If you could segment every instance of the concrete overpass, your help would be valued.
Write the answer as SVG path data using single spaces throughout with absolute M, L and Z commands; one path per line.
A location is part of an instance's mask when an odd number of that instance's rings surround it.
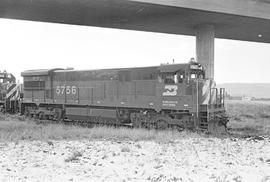
M 1 0 L 0 5 L 0 18 L 6 18 L 70 24 L 104 27 L 124 29 L 177 34 L 196 36 L 196 53 L 198 62 L 202 63 L 206 69 L 206 76 L 209 78 L 214 78 L 214 37 L 220 38 L 270 43 L 270 0 Z

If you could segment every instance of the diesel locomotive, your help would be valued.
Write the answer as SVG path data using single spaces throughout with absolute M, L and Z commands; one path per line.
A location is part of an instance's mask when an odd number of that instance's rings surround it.
M 1 72 L 0 70 L 0 111 L 9 112 L 13 113 L 18 111 L 19 110 L 19 106 L 21 89 L 21 85 L 17 83 L 16 84 L 16 79 L 12 74 L 5 71 Z
M 225 90 L 216 88 L 214 80 L 205 78 L 205 72 L 203 68 L 199 63 L 193 62 L 183 64 L 168 64 L 150 67 L 143 67 L 110 69 L 88 70 L 58 69 L 28 70 L 21 73 L 24 81 L 24 97 L 21 104 L 21 112 L 26 115 L 43 119 L 59 120 L 114 125 L 125 125 L 135 127 L 141 127 L 163 129 L 167 128 L 188 129 L 198 129 L 207 130 L 213 132 L 224 129 L 228 121 L 225 110 L 224 103 Z

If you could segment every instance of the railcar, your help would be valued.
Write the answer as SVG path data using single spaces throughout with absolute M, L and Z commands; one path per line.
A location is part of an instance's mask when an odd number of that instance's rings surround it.
M 88 123 L 94 123 L 114 125 L 127 125 L 135 127 L 160 128 L 201 129 L 211 131 L 219 130 L 225 126 L 228 121 L 226 115 L 224 103 L 225 90 L 216 88 L 213 80 L 205 78 L 205 71 L 199 63 L 193 62 L 182 64 L 168 64 L 150 67 L 121 68 L 115 69 L 84 70 L 62 69 L 29 70 L 21 73 L 24 80 L 24 97 L 22 103 L 21 112 L 26 115 L 46 119 L 72 121 L 82 121 Z
M 7 71 L 1 72 L 0 70 L 0 111 L 8 112 L 13 113 L 17 112 L 19 110 L 19 106 L 21 89 L 22 85 L 18 83 L 16 83 L 16 78 L 10 73 L 5 72 Z

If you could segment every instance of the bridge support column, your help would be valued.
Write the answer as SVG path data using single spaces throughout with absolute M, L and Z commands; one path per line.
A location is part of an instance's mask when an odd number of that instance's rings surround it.
M 214 79 L 214 49 L 215 29 L 213 25 L 205 24 L 204 25 L 200 25 L 196 27 L 196 60 L 203 65 L 204 68 L 206 72 L 206 78 L 213 79 Z

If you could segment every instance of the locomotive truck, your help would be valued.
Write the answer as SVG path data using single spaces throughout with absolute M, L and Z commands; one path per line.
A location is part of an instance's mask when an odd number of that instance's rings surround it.
M 21 110 L 23 114 L 41 119 L 61 120 L 114 125 L 125 125 L 135 127 L 140 127 L 164 129 L 166 128 L 189 129 L 200 129 L 215 132 L 219 130 L 224 130 L 228 121 L 225 110 L 224 103 L 225 90 L 216 88 L 213 80 L 205 78 L 205 72 L 202 66 L 198 63 L 194 62 L 183 64 L 168 64 L 150 67 L 143 67 L 110 69 L 88 70 L 57 69 L 28 70 L 21 73 L 24 80 L 24 97 L 22 103 Z

